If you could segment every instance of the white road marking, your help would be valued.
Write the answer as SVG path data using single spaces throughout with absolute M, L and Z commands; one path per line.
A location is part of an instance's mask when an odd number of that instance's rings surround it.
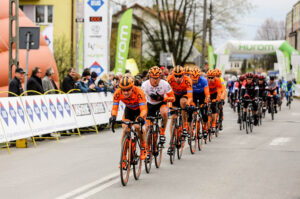
M 290 138 L 283 137 L 280 137 L 273 139 L 271 143 L 269 145 L 273 146 L 282 145 L 283 145 L 291 140 Z
M 93 187 L 106 181 L 110 181 L 108 180 L 115 178 L 119 176 L 119 172 L 115 173 L 114 173 L 102 178 L 90 183 L 76 189 L 70 192 L 56 198 L 57 199 L 67 199 L 78 194 L 83 192 L 87 190 L 92 188 Z M 103 187 L 105 185 L 104 183 Z

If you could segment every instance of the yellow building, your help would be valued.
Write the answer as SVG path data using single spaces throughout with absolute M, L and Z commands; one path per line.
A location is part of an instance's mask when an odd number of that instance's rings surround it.
M 19 0 L 20 7 L 28 18 L 30 18 L 36 25 L 40 26 L 42 32 L 45 28 L 49 26 L 53 26 L 53 40 L 55 40 L 65 36 L 66 42 L 71 44 L 73 48 L 70 50 L 74 51 L 76 45 L 75 38 L 75 0 Z M 84 1 L 80 0 L 78 1 Z M 55 46 L 55 41 L 54 44 Z

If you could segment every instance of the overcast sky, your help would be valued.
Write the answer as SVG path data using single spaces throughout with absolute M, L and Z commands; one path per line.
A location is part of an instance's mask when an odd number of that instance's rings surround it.
M 299 1 L 300 0 L 249 0 L 255 7 L 250 13 L 240 20 L 238 26 L 240 27 L 241 31 L 243 34 L 239 36 L 234 38 L 235 39 L 246 40 L 252 40 L 256 37 L 256 32 L 260 25 L 268 18 L 272 18 L 276 20 L 281 20 L 285 21 L 286 16 L 288 12 L 292 9 L 293 5 Z M 227 38 L 217 41 L 217 42 L 215 47 L 219 47 L 221 45 L 229 39 L 234 39 L 232 38 Z

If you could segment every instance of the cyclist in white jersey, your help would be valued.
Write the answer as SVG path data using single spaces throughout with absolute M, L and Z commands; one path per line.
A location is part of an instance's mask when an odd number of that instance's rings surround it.
M 162 79 L 161 80 L 161 76 L 162 72 L 160 68 L 156 66 L 153 66 L 149 71 L 149 80 L 144 81 L 141 88 L 144 92 L 146 96 L 148 112 L 148 116 L 150 116 L 155 117 L 157 112 L 160 112 L 163 119 L 163 123 L 160 134 L 160 143 L 165 143 L 165 130 L 167 125 L 168 115 L 168 111 L 167 102 L 173 102 L 175 101 L 175 97 L 172 89 L 168 82 Z

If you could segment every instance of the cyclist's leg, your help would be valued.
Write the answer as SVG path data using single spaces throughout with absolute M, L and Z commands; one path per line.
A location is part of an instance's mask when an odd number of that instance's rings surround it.
M 252 103 L 253 107 L 254 119 L 254 125 L 258 125 L 258 105 L 254 100 Z
M 187 132 L 188 124 L 187 117 L 187 113 L 186 111 L 182 111 L 183 126 L 184 134 L 188 133 Z M 186 106 L 187 102 L 187 98 L 183 96 L 180 100 L 180 107 L 184 109 Z
M 163 123 L 161 127 L 160 133 L 161 137 L 160 135 L 160 141 L 163 143 L 165 143 L 165 130 L 167 125 L 168 117 L 168 106 L 167 108 L 166 104 L 162 104 L 160 107 L 160 112 L 163 119 Z
M 248 102 L 246 101 L 244 101 L 243 106 L 243 121 L 246 121 L 247 114 L 247 110 Z

